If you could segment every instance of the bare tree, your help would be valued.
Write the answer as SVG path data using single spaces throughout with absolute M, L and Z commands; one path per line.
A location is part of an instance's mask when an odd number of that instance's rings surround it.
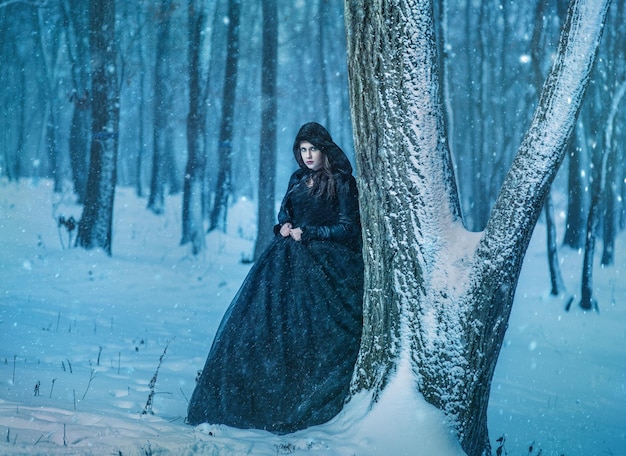
M 568 162 L 567 187 L 568 191 L 567 206 L 567 212 L 565 226 L 565 231 L 563 237 L 563 245 L 575 249 L 580 249 L 584 247 L 585 241 L 586 214 L 588 205 L 587 200 L 588 192 L 585 191 L 588 181 L 585 174 L 581 170 L 585 169 L 584 164 L 584 155 L 582 149 L 583 143 L 578 139 L 580 128 L 576 126 L 568 147 L 567 155 L 569 159 Z
M 551 286 L 550 294 L 554 296 L 564 295 L 566 291 L 560 267 L 558 252 L 558 244 L 554 219 L 554 212 L 551 191 L 548 190 L 544 204 L 544 215 L 546 223 L 546 235 L 548 262 Z M 545 10 L 546 7 L 545 2 L 539 1 L 536 5 L 534 19 L 533 33 L 531 43 L 531 58 L 534 76 L 534 83 L 537 93 L 539 93 L 545 72 L 540 63 L 547 61 L 543 58 L 542 51 L 545 47 L 543 36 L 544 34 L 544 19 L 546 15 Z M 573 298 L 572 296 L 568 296 L 565 307 L 568 308 Z
M 169 71 L 168 44 L 170 39 L 172 10 L 176 7 L 172 0 L 161 0 L 157 12 L 158 21 L 156 43 L 156 51 L 154 71 L 153 138 L 153 156 L 150 192 L 148 203 L 148 208 L 157 215 L 163 213 L 165 202 L 165 188 L 167 180 L 167 160 L 172 146 L 168 121 L 169 110 L 171 101 L 171 84 L 169 80 Z
M 623 161 L 624 155 L 623 146 L 623 132 L 620 137 L 618 125 L 623 121 L 623 117 L 626 94 L 626 64 L 623 58 L 617 58 L 611 61 L 615 81 L 613 85 L 611 107 L 605 133 L 605 146 L 608 151 L 606 179 L 604 183 L 604 192 L 606 202 L 602 233 L 603 239 L 603 250 L 600 263 L 604 266 L 612 265 L 614 261 L 616 237 L 619 231 L 619 218 L 621 210 L 621 206 L 626 207 L 626 203 L 621 201 L 620 188 L 626 175 Z M 626 26 L 625 22 L 626 15 L 624 2 L 616 2 L 613 6 L 613 13 L 612 18 L 616 26 L 610 35 L 609 44 L 609 55 L 619 55 L 626 46 Z M 622 113 L 621 120 L 618 113 Z
M 325 48 L 325 30 L 328 26 L 329 4 L 328 0 L 320 0 L 318 6 L 317 21 L 318 31 L 317 35 L 318 39 L 317 46 L 317 64 L 320 68 L 316 72 L 319 79 L 319 89 L 321 100 L 322 111 L 320 118 L 323 124 L 330 125 L 330 99 L 328 83 L 328 60 Z
M 225 231 L 228 208 L 228 200 L 232 192 L 232 148 L 235 101 L 238 71 L 239 47 L 239 29 L 241 0 L 228 0 L 228 27 L 227 52 L 224 79 L 221 120 L 218 150 L 219 158 L 219 165 L 215 189 L 215 195 L 209 222 L 209 230 L 218 229 Z
M 277 5 L 275 0 L 268 0 L 263 2 L 263 36 L 261 96 L 262 107 L 261 112 L 261 134 L 259 152 L 259 176 L 257 236 L 254 255 L 255 260 L 265 249 L 273 237 L 271 229 L 275 222 L 275 184 L 277 147 L 276 135 L 277 99 L 276 94 L 277 74 L 278 18 Z
M 353 392 L 367 391 L 375 402 L 405 361 L 419 391 L 428 402 L 445 412 L 468 456 L 491 454 L 487 426 L 487 408 L 491 382 L 504 336 L 524 255 L 550 186 L 561 163 L 589 81 L 609 1 L 572 0 L 552 69 L 543 87 L 537 110 L 508 172 L 484 231 L 477 238 L 463 227 L 452 162 L 444 126 L 432 1 L 381 1 L 353 0 L 345 2 L 347 27 L 350 88 L 364 238 L 365 273 L 364 324 L 361 349 L 353 380 Z
M 46 100 L 46 105 L 44 121 L 45 136 L 45 145 L 48 161 L 48 175 L 52 176 L 54 184 L 54 191 L 58 193 L 62 191 L 63 176 L 60 164 L 60 157 L 58 144 L 59 128 L 59 120 L 61 112 L 59 99 L 60 87 L 62 87 L 59 69 L 59 61 L 58 57 L 61 46 L 61 35 L 62 31 L 59 23 L 56 8 L 51 7 L 47 8 L 37 8 L 38 21 L 36 23 L 35 31 L 37 38 L 38 50 L 42 56 L 44 87 L 44 92 Z
M 119 117 L 119 100 L 116 64 L 115 17 L 115 3 L 104 0 L 89 0 L 89 44 L 92 61 L 91 73 L 92 77 L 92 132 L 89 171 L 86 196 L 83 212 L 78 228 L 77 244 L 87 249 L 101 248 L 110 255 L 112 243 L 112 225 L 117 163 Z
M 188 156 L 184 180 L 182 222 L 182 235 L 181 244 L 192 243 L 192 253 L 196 255 L 204 250 L 205 242 L 204 238 L 203 209 L 202 199 L 206 159 L 204 137 L 206 122 L 206 92 L 202 85 L 203 78 L 207 76 L 203 58 L 204 29 L 206 24 L 206 14 L 204 2 L 197 0 L 188 0 L 188 23 L 189 37 L 188 42 L 189 64 L 189 111 L 187 119 L 187 142 Z
M 69 59 L 70 59 L 72 88 L 69 99 L 73 106 L 69 136 L 69 153 L 74 189 L 79 203 L 84 203 L 86 195 L 86 189 L 88 172 L 91 120 L 90 91 L 91 78 L 89 64 L 89 46 L 88 42 L 89 26 L 88 2 L 77 0 L 61 0 L 61 6 Z

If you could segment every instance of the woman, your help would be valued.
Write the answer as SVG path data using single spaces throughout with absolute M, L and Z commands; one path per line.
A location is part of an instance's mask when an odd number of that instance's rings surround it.
M 349 386 L 360 343 L 362 320 L 363 269 L 357 190 L 350 163 L 344 153 L 333 141 L 326 129 L 317 123 L 307 123 L 300 128 L 292 150 L 300 168 L 292 175 L 279 212 L 274 241 L 255 263 L 223 318 L 189 404 L 188 422 L 193 425 L 205 422 L 244 428 L 264 429 L 276 433 L 288 433 L 330 420 L 340 411 L 349 393 Z

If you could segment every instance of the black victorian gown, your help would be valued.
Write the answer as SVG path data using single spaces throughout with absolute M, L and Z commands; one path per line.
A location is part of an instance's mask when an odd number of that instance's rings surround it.
M 361 254 L 361 238 L 356 183 L 352 174 L 335 173 L 336 196 L 330 199 L 311 195 L 306 182 L 310 172 L 301 168 L 293 174 L 280 209 L 273 242 L 254 264 L 223 318 L 188 406 L 188 423 L 194 425 L 202 423 L 224 424 L 240 428 L 264 429 L 278 434 L 291 432 L 328 421 L 340 411 L 348 395 L 350 382 L 359 348 L 362 328 L 363 264 Z M 280 225 L 288 221 L 303 230 L 302 241 L 296 241 L 289 237 L 283 238 L 278 232 Z

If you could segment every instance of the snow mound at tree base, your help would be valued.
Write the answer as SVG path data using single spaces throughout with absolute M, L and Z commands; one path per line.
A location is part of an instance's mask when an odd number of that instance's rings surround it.
M 202 455 L 232 455 L 249 454 L 260 455 L 293 454 L 314 454 L 319 453 L 337 455 L 379 456 L 385 454 L 397 456 L 461 456 L 465 455 L 441 411 L 426 402 L 416 390 L 406 363 L 402 363 L 398 371 L 377 402 L 371 406 L 369 393 L 363 392 L 354 397 L 339 415 L 329 422 L 287 435 L 279 436 L 260 430 L 241 430 L 227 427 L 204 424 L 196 427 L 196 431 L 203 434 L 202 441 L 195 444 L 193 450 Z

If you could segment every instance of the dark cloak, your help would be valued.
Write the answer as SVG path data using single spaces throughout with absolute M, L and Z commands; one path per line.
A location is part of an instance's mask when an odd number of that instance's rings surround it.
M 306 183 L 313 173 L 303 165 L 292 175 L 279 213 L 274 240 L 253 266 L 223 318 L 189 404 L 187 421 L 193 425 L 205 422 L 244 428 L 264 429 L 277 433 L 288 433 L 330 420 L 340 411 L 349 394 L 349 387 L 360 344 L 362 325 L 363 266 L 361 252 L 361 237 L 356 183 L 348 159 L 321 125 L 312 123 L 302 126 L 294 145 L 294 155 L 299 158 L 299 142 L 306 139 L 327 155 L 332 165 L 336 194 L 331 198 L 314 196 Z M 289 221 L 303 230 L 302 241 L 295 241 L 277 234 L 281 225 Z

